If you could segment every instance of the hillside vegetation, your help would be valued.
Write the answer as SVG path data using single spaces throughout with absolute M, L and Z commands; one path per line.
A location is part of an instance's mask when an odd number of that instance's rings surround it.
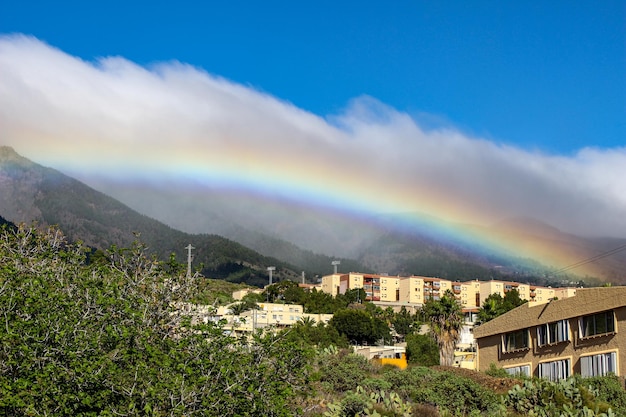
M 89 248 L 68 242 L 59 229 L 49 228 L 42 231 L 21 225 L 0 227 L 0 317 L 4 318 L 0 338 L 0 415 L 98 416 L 347 416 L 364 415 L 409 416 L 609 416 L 626 414 L 626 395 L 618 378 L 573 379 L 558 384 L 537 380 L 525 381 L 491 377 L 471 371 L 463 375 L 452 369 L 412 366 L 405 370 L 375 366 L 360 356 L 328 345 L 323 350 L 303 338 L 293 337 L 290 329 L 278 333 L 256 334 L 249 338 L 238 338 L 225 333 L 219 324 L 197 324 L 179 308 L 199 294 L 199 276 L 188 277 L 181 264 L 151 257 L 139 241 L 127 248 L 114 248 L 88 260 Z M 218 286 L 218 294 L 229 289 Z M 205 287 L 207 297 L 214 290 Z M 317 327 L 302 322 L 301 327 Z

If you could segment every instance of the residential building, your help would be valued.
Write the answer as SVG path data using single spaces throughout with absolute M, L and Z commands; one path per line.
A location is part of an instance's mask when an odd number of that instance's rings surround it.
M 470 308 L 474 307 L 478 308 L 482 306 L 480 299 L 480 281 L 476 280 L 472 280 L 474 281 L 461 282 L 460 285 L 461 288 L 460 301 L 463 308 Z
M 533 306 L 528 303 L 473 329 L 477 344 L 478 370 L 486 371 L 492 363 L 505 369 L 510 373 L 519 373 L 556 380 L 563 379 L 575 374 L 586 376 L 605 375 L 610 372 L 620 376 L 626 376 L 626 287 L 603 287 L 599 288 L 577 289 L 575 296 Z
M 530 300 L 530 292 L 531 286 L 528 284 L 524 284 L 515 282 L 491 280 L 489 281 L 480 282 L 480 303 L 478 307 L 482 306 L 485 300 L 492 294 L 498 294 L 504 297 L 506 293 L 512 290 L 517 290 L 521 299 Z
M 322 277 L 321 291 L 322 291 L 333 296 L 335 296 L 341 293 L 340 290 L 342 279 L 342 277 L 347 277 L 349 274 L 342 274 L 334 273 L 336 274 L 327 275 Z
M 252 293 L 257 294 L 261 294 L 264 290 L 260 288 L 246 288 L 232 292 L 232 296 L 234 300 L 243 300 L 243 298 L 247 295 Z
M 334 296 L 341 294 L 345 294 L 346 290 L 357 289 L 363 289 L 366 294 L 366 299 L 362 301 L 371 301 L 396 302 L 399 298 L 399 290 L 398 277 L 376 274 L 372 274 L 353 272 L 343 274 L 333 274 L 322 277 L 322 281 L 321 290 Z
M 395 345 L 393 346 L 354 346 L 354 352 L 365 357 L 370 360 L 380 365 L 392 365 L 404 370 L 408 366 L 406 354 L 406 347 L 403 345 Z
M 394 276 L 380 275 L 380 301 L 386 303 L 394 303 L 400 301 L 400 290 L 399 286 L 401 278 Z
M 555 289 L 548 287 L 543 287 L 532 285 L 530 287 L 529 298 L 528 298 L 530 306 L 547 303 L 555 298 Z M 565 298 L 570 293 L 565 293 L 561 298 Z

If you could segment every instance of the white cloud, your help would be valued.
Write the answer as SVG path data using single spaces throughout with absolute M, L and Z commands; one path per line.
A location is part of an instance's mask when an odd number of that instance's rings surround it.
M 342 190 L 356 207 L 374 199 L 385 209 L 433 211 L 435 215 L 461 220 L 489 222 L 513 215 L 531 216 L 572 232 L 626 236 L 626 149 L 583 149 L 574 156 L 547 155 L 468 136 L 453 128 L 422 129 L 414 119 L 369 97 L 355 98 L 343 113 L 323 119 L 276 98 L 178 62 L 163 63 L 146 69 L 117 56 L 89 63 L 66 54 L 35 39 L 18 35 L 0 37 L 0 143 L 10 145 L 28 158 L 87 180 L 94 177 L 167 179 L 176 180 L 176 175 L 262 187 L 281 193 L 276 187 L 313 193 L 317 199 L 324 190 Z

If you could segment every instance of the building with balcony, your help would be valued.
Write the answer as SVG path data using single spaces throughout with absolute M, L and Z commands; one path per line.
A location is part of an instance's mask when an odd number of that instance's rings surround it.
M 321 290 L 334 296 L 345 293 L 349 289 L 363 288 L 366 293 L 366 301 L 378 302 L 382 306 L 391 306 L 397 310 L 402 306 L 420 306 L 429 299 L 438 300 L 448 289 L 452 292 L 463 308 L 480 308 L 488 297 L 492 294 L 498 294 L 504 297 L 506 293 L 512 290 L 517 290 L 522 299 L 528 300 L 529 305 L 536 305 L 545 303 L 555 298 L 561 299 L 570 297 L 576 294 L 576 288 L 551 288 L 515 282 L 494 280 L 486 281 L 473 280 L 461 282 L 452 281 L 440 278 L 419 276 L 412 276 L 404 277 L 351 272 L 344 274 L 335 274 L 324 276 L 322 280 Z

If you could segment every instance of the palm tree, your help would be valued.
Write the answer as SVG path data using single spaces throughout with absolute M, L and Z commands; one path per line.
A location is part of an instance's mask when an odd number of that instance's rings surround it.
M 242 314 L 242 313 L 251 309 L 252 309 L 247 303 L 243 302 L 238 302 L 240 303 L 235 303 L 230 305 L 229 308 L 231 312 L 231 314 L 238 316 Z
M 314 319 L 309 316 L 303 316 L 298 320 L 297 325 L 304 327 L 308 328 L 309 329 L 315 326 L 316 322 Z
M 457 343 L 460 337 L 460 330 L 463 324 L 463 314 L 460 305 L 451 292 L 447 290 L 439 301 L 431 299 L 424 304 L 423 311 L 424 315 L 430 323 L 431 334 L 437 343 L 440 355 L 440 364 L 444 366 L 452 366 L 454 359 L 454 351 Z

